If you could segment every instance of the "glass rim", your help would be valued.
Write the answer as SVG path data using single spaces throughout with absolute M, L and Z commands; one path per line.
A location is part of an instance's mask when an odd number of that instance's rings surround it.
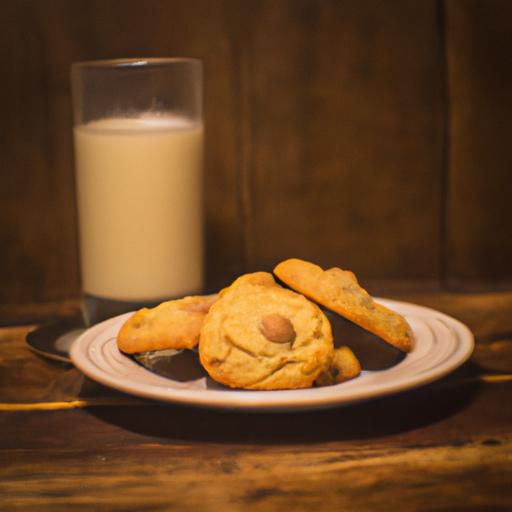
M 71 65 L 72 68 L 113 68 L 148 67 L 152 65 L 161 65 L 183 63 L 202 64 L 201 60 L 196 58 L 182 57 L 132 57 L 128 58 L 103 59 L 97 60 L 90 60 L 74 62 Z

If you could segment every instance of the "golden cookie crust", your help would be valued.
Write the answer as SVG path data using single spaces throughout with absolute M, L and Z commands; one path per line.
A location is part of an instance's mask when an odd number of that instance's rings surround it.
M 329 363 L 316 379 L 315 384 L 322 386 L 331 385 L 344 382 L 358 376 L 361 372 L 361 367 L 357 358 L 350 348 L 346 346 L 340 346 L 339 348 L 335 348 L 332 353 L 332 357 Z
M 292 288 L 376 335 L 402 351 L 409 352 L 413 345 L 413 336 L 410 326 L 402 316 L 375 302 L 369 294 L 359 284 L 356 277 L 352 272 L 343 270 L 335 267 L 324 271 L 320 266 L 300 259 L 292 258 L 279 263 L 274 270 L 274 274 L 285 283 Z
M 138 311 L 125 322 L 118 333 L 117 342 L 119 350 L 129 354 L 169 349 L 191 349 L 197 345 L 201 328 L 205 317 L 210 307 L 214 303 L 218 296 L 214 294 L 205 296 L 191 296 L 181 299 L 164 302 L 153 308 L 144 308 Z
M 333 348 L 331 326 L 321 309 L 301 295 L 277 285 L 270 273 L 259 273 L 242 276 L 222 292 L 219 299 L 211 308 L 204 321 L 200 336 L 199 351 L 201 364 L 213 379 L 229 387 L 266 390 L 303 388 L 310 387 L 319 374 L 331 360 Z

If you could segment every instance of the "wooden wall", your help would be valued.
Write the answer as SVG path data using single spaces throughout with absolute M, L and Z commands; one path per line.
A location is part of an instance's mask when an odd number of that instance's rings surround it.
M 474 0 L 452 0 L 446 3 L 448 80 L 450 95 L 448 116 L 449 130 L 449 166 L 447 172 L 446 219 L 447 224 L 446 271 L 451 282 L 458 284 L 484 277 L 498 282 L 508 280 L 509 289 L 512 275 L 512 128 L 512 2 L 505 0 L 478 1 Z
M 512 116 L 512 2 L 501 0 L 393 0 L 144 0 L 3 0 L 0 18 L 1 83 L 3 103 L 0 125 L 0 303 L 43 302 L 78 296 L 79 291 L 69 78 L 69 67 L 72 61 L 131 56 L 191 56 L 204 60 L 205 72 L 208 286 L 214 289 L 245 270 L 268 269 L 282 258 L 297 256 L 352 269 L 367 279 L 431 280 L 445 285 L 460 286 L 483 281 L 492 286 L 507 286 L 512 280 L 512 242 L 510 120 Z

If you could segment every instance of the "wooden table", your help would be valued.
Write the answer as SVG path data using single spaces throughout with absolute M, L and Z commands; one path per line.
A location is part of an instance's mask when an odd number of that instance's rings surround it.
M 443 293 L 411 294 L 400 298 L 435 307 L 466 322 L 476 335 L 477 347 L 470 361 L 446 378 L 416 390 L 352 406 L 313 412 L 266 414 L 214 411 L 155 403 L 116 393 L 91 381 L 71 366 L 50 362 L 32 353 L 23 342 L 26 334 L 34 325 L 8 326 L 0 329 L 0 511 L 36 510 L 45 511 L 92 510 L 280 511 L 285 510 L 346 511 L 512 511 L 512 292 L 475 295 L 463 295 Z M 0 308 L 0 319 L 5 326 L 10 317 L 19 324 L 25 318 L 46 318 L 56 311 L 69 310 L 69 304 L 46 307 Z

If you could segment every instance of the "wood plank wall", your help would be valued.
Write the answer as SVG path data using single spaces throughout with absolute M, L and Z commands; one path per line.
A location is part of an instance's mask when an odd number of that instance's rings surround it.
M 511 128 L 512 110 L 512 2 L 505 0 L 451 0 L 446 3 L 448 80 L 449 86 L 449 161 L 446 203 L 447 239 L 446 274 L 450 284 L 459 285 L 484 277 L 509 287 L 512 274 L 512 132 Z
M 508 123 L 512 115 L 512 30 L 512 3 L 505 0 L 397 0 L 390 2 L 374 0 L 77 0 L 3 0 L 0 18 L 1 83 L 3 103 L 0 131 L 0 303 L 43 302 L 78 296 L 79 288 L 68 68 L 73 61 L 116 57 L 181 55 L 201 58 L 205 63 L 206 181 L 208 288 L 219 287 L 241 272 L 269 268 L 283 257 L 300 256 L 325 265 L 342 265 L 369 279 L 391 278 L 435 281 L 444 285 L 460 286 L 484 280 L 492 286 L 508 285 L 512 280 L 511 163 Z

